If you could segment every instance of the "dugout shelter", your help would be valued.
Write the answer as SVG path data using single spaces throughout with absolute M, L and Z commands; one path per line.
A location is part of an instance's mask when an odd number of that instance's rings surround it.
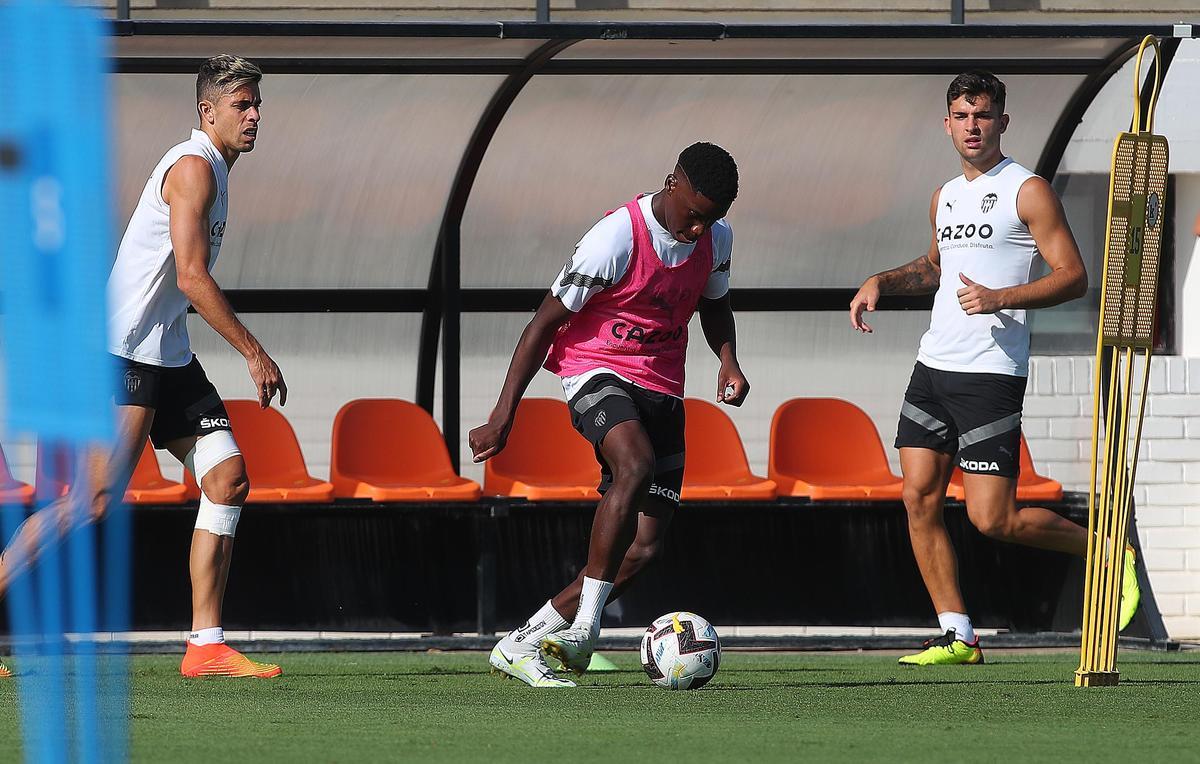
M 580 236 L 605 211 L 661 183 L 679 149 L 695 140 L 713 140 L 729 149 L 741 167 L 742 191 L 729 217 L 736 234 L 732 298 L 739 324 L 739 350 L 754 390 L 746 408 L 731 412 L 754 468 L 764 474 L 771 415 L 786 399 L 833 391 L 867 411 L 887 442 L 931 298 L 887 299 L 874 319 L 886 332 L 862 341 L 846 328 L 845 307 L 864 276 L 915 258 L 928 246 L 928 195 L 960 169 L 940 126 L 947 80 L 969 67 L 993 70 L 1009 87 L 1007 152 L 1057 184 L 1093 274 L 1102 252 L 1104 183 L 1061 172 L 1076 130 L 1122 112 L 1099 102 L 1147 33 L 1161 37 L 1166 83 L 1160 114 L 1174 108 L 1169 66 L 1192 26 L 808 25 L 687 23 L 404 23 L 114 21 L 116 217 L 125 221 L 154 162 L 194 124 L 193 76 L 200 59 L 226 50 L 255 60 L 264 70 L 264 138 L 233 175 L 230 220 L 216 274 L 234 304 L 282 366 L 292 389 L 287 414 L 315 476 L 326 476 L 333 414 L 349 400 L 373 396 L 409 399 L 437 417 L 454 467 L 474 478 L 464 436 L 490 410 L 519 332 Z M 589 506 L 524 506 L 485 498 L 470 506 L 279 506 L 246 513 L 244 538 L 272 529 L 274 552 L 240 551 L 239 576 L 296 566 L 306 545 L 328 549 L 316 604 L 301 614 L 285 595 L 266 617 L 230 592 L 229 620 L 257 618 L 259 627 L 352 628 L 447 631 L 505 626 L 529 607 L 518 595 L 529 581 L 563 577 L 586 535 Z M 802 505 L 780 501 L 730 506 L 711 501 L 681 510 L 676 554 L 703 555 L 722 571 L 723 598 L 706 615 L 755 623 L 919 625 L 931 620 L 904 531 L 902 506 Z M 952 518 L 969 597 L 983 624 L 1031 631 L 1070 630 L 1078 624 L 1078 564 L 1050 555 L 994 545 L 979 536 Z M 747 593 L 758 576 L 742 570 L 750 561 L 779 557 L 777 574 L 790 575 L 789 551 L 822 540 L 814 573 L 853 570 L 887 585 L 865 597 L 859 584 L 781 607 Z M 1035 318 L 1035 352 L 1087 352 L 1094 344 L 1095 298 Z M 239 398 L 245 370 L 193 316 L 192 339 L 220 390 Z M 176 614 L 149 611 L 187 598 L 164 594 L 187 585 L 181 580 L 145 582 L 134 607 L 145 627 L 164 625 Z M 696 327 L 688 367 L 688 394 L 707 398 L 716 366 Z M 666 574 L 638 588 L 620 621 L 646 621 L 642 605 L 678 583 Z M 176 533 L 187 523 L 180 512 L 138 510 L 146 532 Z M 564 557 L 521 569 L 521 551 L 547 537 L 558 541 Z M 542 374 L 528 395 L 562 397 L 554 379 Z M 1067 495 L 1061 511 L 1079 516 L 1079 497 Z M 1151 613 L 1139 633 L 1162 632 Z

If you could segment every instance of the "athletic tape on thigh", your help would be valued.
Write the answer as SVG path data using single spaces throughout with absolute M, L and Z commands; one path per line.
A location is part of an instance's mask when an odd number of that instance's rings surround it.
M 195 528 L 199 530 L 204 530 L 219 536 L 235 536 L 237 526 L 241 512 L 241 507 L 217 504 L 202 493 Z
M 240 455 L 240 451 L 231 433 L 225 430 L 218 430 L 197 439 L 195 446 L 185 459 L 185 464 L 192 473 L 201 487 L 201 494 L 195 529 L 204 530 L 219 536 L 234 536 L 242 508 L 237 506 L 218 504 L 212 501 L 203 491 L 203 477 L 218 465 L 232 457 Z
M 198 485 L 202 485 L 203 477 L 217 465 L 234 456 L 241 454 L 231 432 L 224 430 L 218 430 L 198 438 L 193 448 L 187 455 L 184 460 L 185 465 L 195 478 Z

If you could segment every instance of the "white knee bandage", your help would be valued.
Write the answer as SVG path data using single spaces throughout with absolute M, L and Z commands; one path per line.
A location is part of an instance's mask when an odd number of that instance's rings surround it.
M 198 484 L 202 486 L 204 476 L 216 466 L 232 457 L 240 455 L 240 451 L 230 431 L 219 430 L 199 438 L 194 447 L 185 458 L 185 465 L 192 473 Z M 241 507 L 214 503 L 202 490 L 195 529 L 204 530 L 219 536 L 234 536 L 241 512 Z
M 218 536 L 235 536 L 237 526 L 241 512 L 241 507 L 236 506 L 216 504 L 202 493 L 201 495 L 195 528 L 199 530 L 203 530 Z

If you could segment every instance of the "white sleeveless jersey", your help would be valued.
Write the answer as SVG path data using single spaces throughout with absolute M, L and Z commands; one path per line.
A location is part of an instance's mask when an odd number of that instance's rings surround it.
M 217 193 L 208 218 L 210 253 L 208 266 L 211 271 L 219 253 L 226 224 L 228 205 L 228 169 L 223 157 L 203 131 L 193 129 L 190 139 L 171 148 L 163 157 L 150 175 L 123 236 L 108 284 L 109 321 L 108 332 L 110 352 L 135 361 L 158 366 L 177 367 L 188 365 L 192 357 L 186 323 L 188 299 L 178 288 L 176 265 L 169 229 L 170 208 L 161 196 L 166 173 L 185 155 L 201 156 L 211 165 L 216 181 Z
M 941 274 L 928 330 L 921 339 L 918 361 L 931 368 L 956 372 L 996 373 L 1017 376 L 1028 375 L 1029 333 L 1025 310 L 1004 310 L 994 314 L 967 315 L 960 305 L 956 292 L 966 286 L 959 277 L 961 273 L 977 284 L 994 289 L 1029 283 L 1038 249 L 1028 229 L 1017 213 L 1017 194 L 1023 183 L 1035 174 L 1007 157 L 988 172 L 971 181 L 960 175 L 941 187 L 936 216 L 936 239 L 941 261 Z

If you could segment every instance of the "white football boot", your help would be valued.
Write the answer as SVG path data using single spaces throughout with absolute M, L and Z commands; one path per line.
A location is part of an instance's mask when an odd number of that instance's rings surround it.
M 499 674 L 505 678 L 516 678 L 534 688 L 568 688 L 577 686 L 573 681 L 558 677 L 535 647 L 509 652 L 503 649 L 500 643 L 492 649 L 489 662 L 492 667 L 492 673 Z
M 558 661 L 563 668 L 582 676 L 588 668 L 594 651 L 595 640 L 588 629 L 569 627 L 563 630 L 546 636 L 541 640 L 541 650 L 548 656 Z

